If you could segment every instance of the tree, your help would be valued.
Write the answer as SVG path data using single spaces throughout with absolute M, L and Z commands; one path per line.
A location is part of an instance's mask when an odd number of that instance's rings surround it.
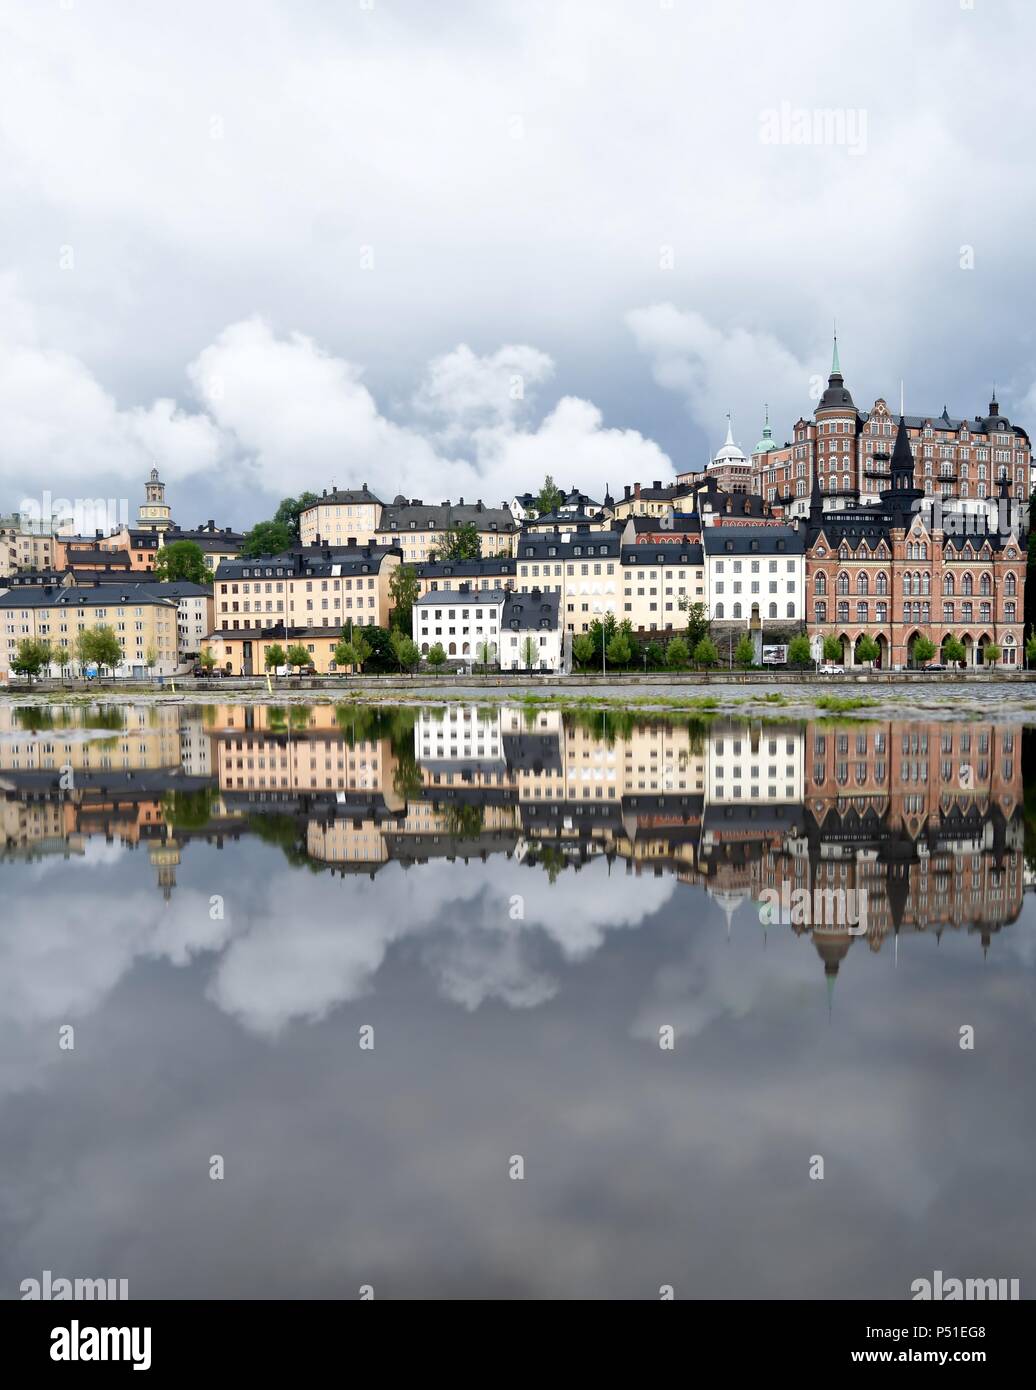
M 699 641 L 693 651 L 693 660 L 696 666 L 707 668 L 715 667 L 718 663 L 719 658 L 717 649 L 711 638 L 706 636 Z
M 617 631 L 607 645 L 607 660 L 614 666 L 624 666 L 629 664 L 632 656 L 632 645 L 623 631 Z
M 595 654 L 594 644 L 589 634 L 581 634 L 573 638 L 572 647 L 572 655 L 576 663 L 581 666 L 587 666 L 593 661 Z
M 351 640 L 343 636 L 336 646 L 334 654 L 336 667 L 356 667 L 358 671 L 362 673 L 363 665 L 371 656 L 371 647 L 360 632 L 355 632 Z
M 123 660 L 123 648 L 113 629 L 107 625 L 101 625 L 92 630 L 91 659 L 102 669 L 108 667 L 113 671 Z
M 301 675 L 301 668 L 312 665 L 312 656 L 306 647 L 299 643 L 288 646 L 285 663 L 290 668 L 298 668 Z
M 254 558 L 265 555 L 277 555 L 288 551 L 295 543 L 296 537 L 289 526 L 282 522 L 258 522 L 246 535 L 240 552 L 244 558 Z
M 674 637 L 668 643 L 665 650 L 665 665 L 672 670 L 679 670 L 686 668 L 689 657 L 689 649 L 685 640 L 679 637 Z
M 474 522 L 467 521 L 451 527 L 444 534 L 442 545 L 436 548 L 435 557 L 438 561 L 453 560 L 465 560 L 481 558 L 481 538 Z
M 601 664 L 601 655 L 616 633 L 617 625 L 614 613 L 607 612 L 602 619 L 596 618 L 590 623 L 587 635 L 591 642 L 596 663 Z
M 999 662 L 1002 656 L 1002 650 L 1000 645 L 994 642 L 989 642 L 984 649 L 984 663 L 994 666 Z
M 408 635 L 400 629 L 393 629 L 390 634 L 390 639 L 393 652 L 400 669 L 411 670 L 419 662 L 419 652 L 416 645 Z
M 78 631 L 75 639 L 74 648 L 75 657 L 82 670 L 94 660 L 93 653 L 93 629 L 83 628 Z
M 491 658 L 490 644 L 485 639 L 476 643 L 476 659 L 483 667 L 483 671 L 487 667 Z
M 213 576 L 205 561 L 204 553 L 199 545 L 190 540 L 178 540 L 162 546 L 157 551 L 154 567 L 154 577 L 157 582 L 189 582 L 206 586 L 211 585 Z
M 650 641 L 645 649 L 646 665 L 652 669 L 659 669 L 666 663 L 666 651 L 658 641 Z M 685 649 L 687 645 L 685 642 Z
M 69 649 L 64 645 L 60 645 L 52 652 L 52 660 L 58 665 L 60 673 L 63 677 L 67 669 L 70 664 L 71 656 Z
M 746 633 L 741 636 L 734 651 L 733 658 L 735 664 L 746 670 L 753 665 L 755 653 L 751 638 Z
M 266 669 L 276 671 L 276 668 L 286 665 L 286 654 L 283 647 L 278 643 L 273 643 L 267 647 L 265 654 L 264 661 Z
M 843 646 L 841 640 L 835 636 L 829 634 L 823 638 L 822 653 L 825 662 L 840 663 L 843 659 Z
M 1030 634 L 1025 645 L 1025 652 L 1026 664 L 1029 665 L 1036 662 L 1036 630 Z M 1036 514 L 1034 514 L 1034 520 L 1036 520 Z
M 871 665 L 880 657 L 880 649 L 876 639 L 865 633 L 858 642 L 856 650 L 856 660 Z
M 376 674 L 392 673 L 398 670 L 398 662 L 392 645 L 391 636 L 388 630 L 373 625 L 351 628 L 351 639 L 355 647 L 359 639 L 363 639 L 366 655 L 363 660 L 363 667 L 366 672 Z
M 811 647 L 809 639 L 805 634 L 799 634 L 792 639 L 788 646 L 787 660 L 790 666 L 799 667 L 806 667 L 811 663 L 812 659 Z
M 927 637 L 919 635 L 914 642 L 911 652 L 914 661 L 922 667 L 933 659 L 937 650 L 934 643 Z
M 687 615 L 687 627 L 686 638 L 689 648 L 693 652 L 702 639 L 710 635 L 710 624 L 707 607 L 702 601 L 692 602 L 685 598 L 680 601 L 680 605 Z
M 542 516 L 556 512 L 564 499 L 564 495 L 554 482 L 552 476 L 547 474 L 536 500 L 535 505 L 538 515 Z
M 419 581 L 414 567 L 407 565 L 398 565 L 392 570 L 389 582 L 389 591 L 392 607 L 390 620 L 392 627 L 401 631 L 410 637 L 412 629 L 412 610 L 419 593 Z
M 430 649 L 427 655 L 427 659 L 429 664 L 438 671 L 445 663 L 447 658 L 445 650 L 440 642 L 436 642 Z
M 966 650 L 963 644 L 957 637 L 949 636 L 943 644 L 942 653 L 943 661 L 949 665 L 963 663 L 966 659 Z
M 211 673 L 216 664 L 216 659 L 210 647 L 206 646 L 200 655 L 199 662 L 207 674 Z
M 300 533 L 300 515 L 303 510 L 319 500 L 315 493 L 309 491 L 305 491 L 296 498 L 288 497 L 282 500 L 277 509 L 272 520 L 273 524 L 284 526 L 288 529 L 294 540 L 298 540 Z
M 524 667 L 530 670 L 538 666 L 539 648 L 535 639 L 529 634 L 524 639 L 521 645 L 521 654 Z
M 149 645 L 146 652 L 145 659 L 145 664 L 150 674 L 158 661 L 158 652 L 154 645 Z
M 17 674 L 26 676 L 30 684 L 34 678 L 38 676 L 41 670 L 49 666 L 52 656 L 51 647 L 49 641 L 27 638 L 20 641 L 14 658 L 11 663 L 11 669 Z

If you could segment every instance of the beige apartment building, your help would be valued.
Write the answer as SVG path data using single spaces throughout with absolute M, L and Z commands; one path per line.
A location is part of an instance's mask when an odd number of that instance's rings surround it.
M 235 674 L 261 674 L 265 669 L 265 655 L 271 645 L 303 645 L 309 651 L 312 663 L 321 674 L 334 669 L 334 649 L 342 632 L 351 626 L 388 626 L 392 602 L 389 588 L 392 571 L 400 564 L 400 550 L 371 544 L 352 548 L 299 551 L 284 555 L 223 561 L 214 580 L 215 619 L 211 647 L 219 665 Z
M 360 489 L 325 489 L 320 498 L 300 513 L 300 541 L 303 547 L 310 547 L 320 544 L 332 546 L 345 546 L 351 543 L 363 545 L 374 541 L 384 505 L 368 488 L 365 482 Z
M 683 543 L 661 545 L 656 548 L 645 544 L 623 545 L 621 550 L 622 605 L 617 617 L 629 621 L 636 632 L 665 632 L 685 629 L 687 621 L 686 609 L 690 604 L 707 602 L 705 564 L 702 545 L 683 538 Z
M 592 622 L 610 613 L 621 619 L 621 561 L 622 533 L 618 530 L 597 533 L 587 530 L 523 533 L 518 544 L 515 589 L 526 594 L 535 589 L 560 595 L 560 628 L 578 634 L 587 632 Z
M 148 655 L 157 657 L 149 674 L 174 675 L 178 660 L 178 602 L 141 592 L 132 586 L 105 585 L 87 589 L 51 586 L 11 589 L 0 596 L 0 678 L 10 679 L 10 665 L 22 639 L 49 640 L 55 648 L 64 647 L 71 653 L 73 666 L 76 638 L 83 629 L 111 626 L 123 649 L 123 660 L 116 669 L 116 675 L 148 675 Z

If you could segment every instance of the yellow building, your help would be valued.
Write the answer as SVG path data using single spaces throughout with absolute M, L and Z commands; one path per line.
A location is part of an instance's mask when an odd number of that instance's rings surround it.
M 76 640 L 80 631 L 106 626 L 112 628 L 122 648 L 123 659 L 116 669 L 115 675 L 170 675 L 176 672 L 178 657 L 178 605 L 175 599 L 160 598 L 129 585 L 108 584 L 92 588 L 44 585 L 12 589 L 0 596 L 0 675 L 7 679 L 20 642 L 26 639 L 48 640 L 55 649 L 64 648 L 71 654 L 71 665 L 75 665 Z M 149 672 L 148 655 L 155 657 Z
M 388 626 L 391 608 L 390 579 L 401 558 L 398 549 L 369 545 L 338 549 L 302 550 L 283 555 L 223 561 L 214 581 L 215 624 L 211 646 L 219 664 L 237 674 L 263 673 L 266 649 L 275 642 L 284 647 L 298 643 L 306 647 L 317 670 L 324 673 L 333 668 L 333 650 L 343 630 L 351 626 Z
M 621 619 L 621 562 L 622 534 L 620 530 L 599 532 L 581 529 L 577 531 L 555 531 L 547 534 L 523 532 L 518 543 L 515 589 L 527 593 L 535 589 L 560 595 L 560 620 L 562 631 L 566 629 L 578 634 L 587 632 L 592 623 L 610 613 Z
M 665 631 L 685 628 L 687 621 L 685 609 L 688 604 L 706 601 L 705 567 L 702 546 L 691 542 L 654 546 L 647 544 L 622 546 L 621 558 L 622 602 L 618 615 L 620 621 L 629 619 L 635 631 Z
M 299 526 L 301 544 L 305 547 L 320 545 L 345 546 L 351 543 L 362 545 L 374 542 L 384 504 L 364 485 L 359 489 L 353 489 L 324 491 L 320 498 L 300 513 Z

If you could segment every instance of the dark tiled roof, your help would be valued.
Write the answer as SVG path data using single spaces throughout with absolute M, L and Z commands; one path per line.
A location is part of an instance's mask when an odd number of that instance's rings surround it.
M 466 560 L 436 561 L 417 562 L 412 566 L 418 576 L 425 579 L 434 578 L 455 577 L 461 579 L 515 576 L 517 563 L 513 557 L 485 557 L 480 559 Z
M 706 553 L 719 556 L 728 553 L 739 556 L 757 554 L 770 556 L 781 553 L 792 555 L 804 553 L 804 539 L 802 533 L 793 528 L 780 526 L 756 527 L 717 526 L 704 528 L 702 532 L 703 547 Z
M 621 546 L 621 529 L 597 532 L 569 532 L 523 533 L 518 544 L 517 559 L 522 560 L 562 560 L 604 558 L 618 557 Z
M 546 628 L 554 631 L 559 627 L 560 597 L 559 593 L 534 590 L 528 593 L 512 593 L 507 596 L 501 621 L 501 627 L 516 628 L 521 630 Z
M 642 542 L 635 545 L 624 545 L 621 550 L 622 565 L 654 566 L 659 565 L 680 565 L 701 566 L 704 562 L 703 548 L 700 543 L 694 542 L 679 544 L 667 542 L 656 546 Z
M 372 545 L 368 546 L 346 547 L 310 547 L 275 556 L 243 557 L 221 560 L 215 578 L 221 582 L 243 578 L 256 579 L 274 578 L 350 576 L 360 574 L 375 574 L 379 572 L 384 558 L 389 555 L 401 556 L 399 547 Z

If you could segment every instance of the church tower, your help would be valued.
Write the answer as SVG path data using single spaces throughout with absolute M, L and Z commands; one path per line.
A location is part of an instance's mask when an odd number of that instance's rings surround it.
M 172 526 L 170 506 L 165 502 L 165 485 L 160 479 L 157 467 L 152 467 L 146 487 L 146 499 L 138 511 L 138 529 L 159 533 L 167 531 Z

